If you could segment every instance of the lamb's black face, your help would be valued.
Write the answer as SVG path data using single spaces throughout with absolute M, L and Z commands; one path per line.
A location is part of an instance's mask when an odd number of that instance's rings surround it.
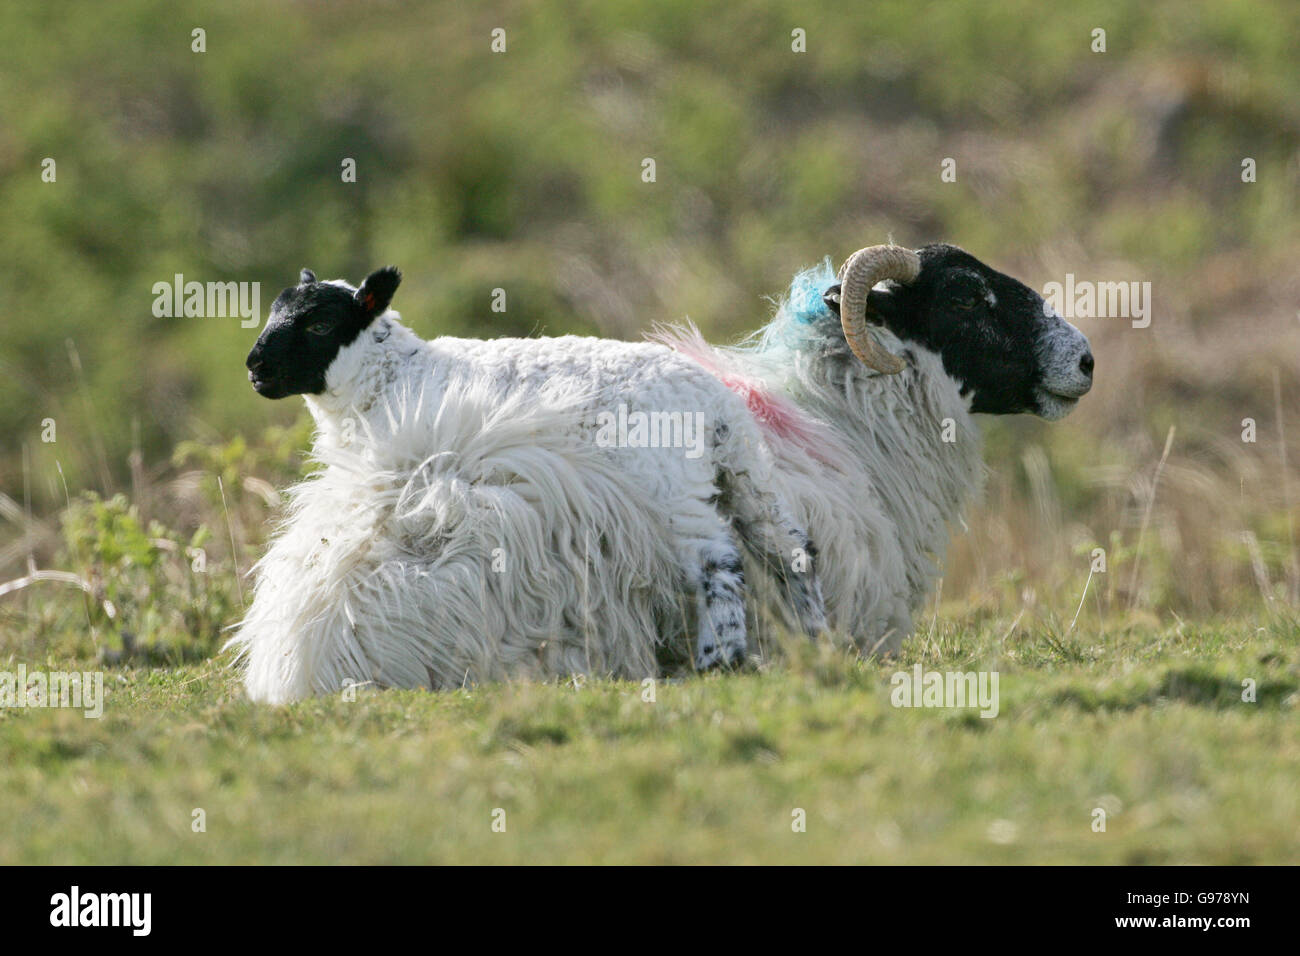
M 274 400 L 296 394 L 318 394 L 325 390 L 327 370 L 341 349 L 352 343 L 375 318 L 386 310 L 400 281 L 400 271 L 390 266 L 371 273 L 357 290 L 341 282 L 319 282 L 310 270 L 302 270 L 299 285 L 284 290 L 273 303 L 267 323 L 246 360 L 250 382 L 259 394 Z
M 1017 280 L 993 270 L 959 248 L 936 243 L 917 250 L 922 266 L 918 277 L 908 286 L 893 284 L 885 290 L 873 290 L 868 296 L 868 319 L 882 322 L 902 340 L 914 342 L 941 355 L 946 372 L 962 385 L 964 393 L 973 393 L 972 411 L 993 414 L 1032 413 L 1047 419 L 1063 418 L 1092 386 L 1093 357 L 1084 335 L 1049 308 L 1040 295 Z

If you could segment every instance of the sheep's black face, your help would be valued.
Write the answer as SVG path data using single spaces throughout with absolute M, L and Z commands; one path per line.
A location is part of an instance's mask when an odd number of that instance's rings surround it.
M 894 284 L 884 290 L 873 290 L 868 296 L 868 317 L 881 321 L 902 340 L 914 342 L 941 355 L 946 372 L 961 384 L 964 394 L 973 394 L 972 411 L 993 414 L 1033 413 L 1051 421 L 1066 416 L 1092 385 L 1093 357 L 1086 337 L 1047 306 L 1040 295 L 1017 280 L 993 270 L 959 248 L 943 243 L 917 249 L 923 267 L 915 280 L 907 286 Z
M 392 266 L 373 272 L 357 290 L 339 281 L 320 282 L 310 270 L 302 269 L 299 285 L 284 290 L 273 303 L 267 323 L 246 360 L 250 382 L 259 394 L 274 399 L 300 394 L 319 394 L 325 390 L 327 371 L 341 349 L 352 343 L 375 318 L 386 310 L 400 281 L 400 272 Z

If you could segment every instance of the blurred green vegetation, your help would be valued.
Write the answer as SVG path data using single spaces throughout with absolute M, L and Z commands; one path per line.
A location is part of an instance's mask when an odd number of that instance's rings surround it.
M 1020 602 L 1025 586 L 1074 588 L 1087 574 L 1086 547 L 1118 540 L 1121 566 L 1146 515 L 1144 574 L 1106 585 L 1115 605 L 1208 610 L 1295 597 L 1294 503 L 1289 489 L 1300 451 L 1276 426 L 1300 388 L 1297 256 L 1300 251 L 1300 73 L 1294 65 L 1300 10 L 1293 2 L 870 3 L 716 2 L 433 3 L 125 2 L 13 3 L 0 6 L 0 280 L 7 295 L 0 358 L 0 574 L 65 558 L 60 531 L 83 490 L 105 507 L 123 492 L 141 530 L 158 520 L 181 543 L 206 527 L 225 573 L 255 560 L 278 486 L 298 472 L 308 435 L 297 399 L 271 405 L 247 387 L 242 361 L 256 334 L 233 318 L 154 318 L 152 285 L 181 272 L 188 280 L 261 282 L 261 313 L 302 266 L 354 281 L 384 262 L 405 270 L 396 306 L 420 334 L 522 335 L 579 332 L 634 338 L 654 322 L 689 317 L 722 340 L 756 327 L 797 268 L 890 236 L 909 245 L 948 239 L 1038 288 L 1071 272 L 1084 279 L 1152 281 L 1155 309 L 1150 330 L 1118 320 L 1080 320 L 1098 355 L 1097 387 L 1068 422 L 988 421 L 990 489 L 950 559 L 945 597 Z M 1154 499 L 1150 482 L 1170 425 L 1178 435 Z M 1244 417 L 1259 422 L 1258 444 L 1238 440 Z M 508 312 L 490 312 L 492 289 L 507 290 Z M 940 181 L 943 158 L 957 159 L 957 182 Z M 1256 160 L 1258 182 L 1241 182 L 1242 158 Z M 492 29 L 506 30 L 506 53 L 490 52 Z M 191 51 L 192 29 L 206 30 L 206 53 Z M 341 181 L 343 159 L 356 159 L 356 183 Z M 656 182 L 642 182 L 642 159 L 656 160 Z M 792 52 L 793 29 L 806 30 L 806 53 Z M 1094 28 L 1106 30 L 1106 53 L 1092 52 Z M 45 158 L 57 161 L 57 181 L 41 181 Z M 220 473 L 227 499 L 211 496 Z

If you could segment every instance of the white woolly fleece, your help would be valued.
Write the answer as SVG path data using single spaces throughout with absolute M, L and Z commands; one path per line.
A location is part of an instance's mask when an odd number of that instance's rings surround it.
M 326 373 L 326 392 L 306 399 L 319 428 L 313 452 L 323 467 L 289 491 L 288 514 L 258 566 L 253 603 L 230 643 L 246 666 L 246 687 L 253 700 L 281 703 L 367 681 L 381 686 L 447 688 L 483 681 L 582 673 L 638 678 L 657 675 L 666 660 L 689 660 L 697 613 L 689 594 L 699 556 L 729 538 L 782 540 L 793 520 L 814 542 L 829 623 L 865 648 L 897 648 L 935 575 L 948 530 L 982 474 L 978 430 L 938 357 L 908 345 L 911 365 L 898 376 L 880 377 L 840 355 L 798 355 L 783 365 L 761 352 L 716 349 L 697 362 L 691 330 L 668 336 L 680 347 L 585 338 L 419 340 L 390 310 L 340 353 Z M 693 458 L 681 447 L 609 447 L 596 439 L 602 414 L 612 414 L 625 411 L 701 413 L 706 424 L 703 454 Z M 757 422 L 743 394 L 757 386 L 794 401 L 805 440 Z M 764 604 L 789 619 L 783 594 L 748 550 L 744 567 L 752 614 Z M 946 419 L 955 441 L 943 441 Z

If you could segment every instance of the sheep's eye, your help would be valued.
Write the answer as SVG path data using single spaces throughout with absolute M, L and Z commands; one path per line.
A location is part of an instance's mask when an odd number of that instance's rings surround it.
M 956 309 L 963 311 L 969 311 L 975 308 L 979 301 L 979 297 L 974 295 L 962 296 L 955 299 L 953 304 Z
M 308 326 L 308 331 L 313 334 L 318 335 L 327 335 L 331 330 L 331 324 L 325 321 L 321 321 Z

